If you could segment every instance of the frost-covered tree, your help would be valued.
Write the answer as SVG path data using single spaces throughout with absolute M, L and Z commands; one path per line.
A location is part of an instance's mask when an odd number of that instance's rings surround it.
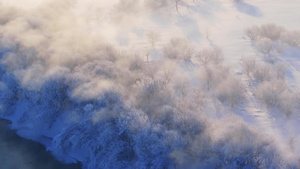
M 209 90 L 213 89 L 223 80 L 227 78 L 228 74 L 230 74 L 229 68 L 223 65 L 214 65 L 206 67 L 202 70 L 199 71 L 199 76 L 201 85 L 204 89 Z
M 165 0 L 160 1 L 150 0 L 146 0 L 146 6 L 153 10 L 156 10 L 161 8 L 172 7 L 172 10 L 175 6 L 175 10 L 178 12 L 180 12 L 180 7 L 185 7 L 185 8 L 196 4 L 196 0 Z
M 262 137 L 258 130 L 250 127 L 246 127 L 246 124 L 242 122 L 239 118 L 235 117 L 227 117 L 222 119 L 220 123 L 216 124 L 222 126 L 221 128 L 216 130 L 222 133 L 221 137 L 218 133 L 216 136 L 212 138 L 213 142 L 212 146 L 212 151 L 209 151 L 209 162 L 212 163 L 215 168 L 232 168 L 236 169 L 241 168 L 257 168 L 261 169 L 270 167 L 275 168 L 284 168 L 288 166 L 288 164 L 285 164 L 280 153 L 276 148 L 276 145 L 271 140 Z
M 190 42 L 186 39 L 180 38 L 174 38 L 170 40 L 169 44 L 168 44 L 163 48 L 163 52 L 164 56 L 170 59 L 180 60 L 185 61 L 191 61 L 192 57 L 194 54 L 194 49 Z
M 258 86 L 257 93 L 257 94 L 262 101 L 263 102 L 264 102 L 267 107 L 276 106 L 278 105 L 279 98 L 281 94 L 282 93 L 287 89 L 285 82 L 281 80 L 277 80 L 275 81 L 266 81 L 262 83 Z
M 148 41 L 153 49 L 155 49 L 156 42 L 157 43 L 160 39 L 160 37 L 159 33 L 152 31 L 151 31 L 147 33 L 147 37 Z
M 260 36 L 263 37 L 267 38 L 271 40 L 276 40 L 280 39 L 280 38 L 282 34 L 285 30 L 284 28 L 275 24 L 271 23 L 269 24 L 265 24 L 261 25 L 259 29 L 260 29 Z
M 286 90 L 280 94 L 278 104 L 279 109 L 282 110 L 283 114 L 284 112 L 287 117 L 291 117 L 289 116 L 294 112 L 296 105 L 296 98 L 294 94 L 294 92 L 293 94 L 290 90 Z
M 271 40 L 267 39 L 259 41 L 255 44 L 255 47 L 258 52 L 263 54 L 264 55 L 269 55 L 270 53 L 273 49 L 273 42 Z
M 172 98 L 171 100 L 172 93 L 168 87 L 168 85 L 163 81 L 155 79 L 145 79 L 141 81 L 141 83 L 136 86 L 138 91 L 136 98 L 136 106 L 140 109 L 141 109 L 147 113 L 150 113 L 155 112 L 156 109 L 161 107 L 162 106 L 172 104 Z
M 243 72 L 248 76 L 246 77 L 250 77 L 250 73 L 251 73 L 255 70 L 256 64 L 256 59 L 252 56 L 242 56 L 240 60 L 240 65 L 242 66 Z
M 287 68 L 285 64 L 281 63 L 278 63 L 274 65 L 273 70 L 275 75 L 277 79 L 281 79 L 284 80 L 286 76 Z
M 295 47 L 299 47 L 300 45 L 300 31 L 296 30 L 294 31 L 287 31 L 283 34 L 281 38 L 282 40 L 283 41 L 288 44 Z
M 279 40 L 281 37 L 283 33 L 284 35 L 285 30 L 284 28 L 273 23 L 267 23 L 269 24 L 264 24 L 260 26 L 253 26 L 245 30 L 245 34 L 252 40 L 264 39 L 264 38 L 272 40 Z
M 264 81 L 268 81 L 272 79 L 273 77 L 272 69 L 270 65 L 264 64 L 261 64 L 257 65 L 254 71 L 253 75 L 255 80 L 259 83 L 260 83 Z
M 223 60 L 223 54 L 221 49 L 217 48 L 206 48 L 197 53 L 196 57 L 206 68 L 209 63 L 211 63 L 218 64 L 222 62 Z
M 224 103 L 226 103 L 230 105 L 230 107 L 234 107 L 235 105 L 239 104 L 244 100 L 245 96 L 245 90 L 246 90 L 245 86 L 239 78 L 235 77 L 228 77 L 220 83 L 216 89 L 217 96 L 220 101 Z
M 260 36 L 259 31 L 259 27 L 257 26 L 253 26 L 249 28 L 248 27 L 245 31 L 245 33 L 250 39 L 251 40 L 257 40 L 259 37 Z

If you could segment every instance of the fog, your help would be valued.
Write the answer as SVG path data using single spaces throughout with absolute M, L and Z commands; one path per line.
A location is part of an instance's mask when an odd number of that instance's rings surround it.
M 208 28 L 215 25 L 218 19 L 222 18 L 218 12 L 227 10 L 228 4 L 235 8 L 244 7 L 236 11 L 248 17 L 262 17 L 261 11 L 255 7 L 255 16 L 250 15 L 252 10 L 244 10 L 250 5 L 245 2 L 210 0 L 205 1 L 181 0 L 144 0 L 97 1 L 92 0 L 81 2 L 73 0 L 25 1 L 20 2 L 2 0 L 0 7 L 0 117 L 12 121 L 11 127 L 20 136 L 41 143 L 59 160 L 66 163 L 81 162 L 83 169 L 112 168 L 299 168 L 299 153 L 297 124 L 298 104 L 297 88 L 292 85 L 296 80 L 287 75 L 287 71 L 295 71 L 284 67 L 288 60 L 281 59 L 285 52 L 292 50 L 299 52 L 299 44 L 297 40 L 290 40 L 293 33 L 298 36 L 299 32 L 273 24 L 264 24 L 245 28 L 245 38 L 254 52 L 249 56 L 234 56 L 236 64 L 231 64 L 232 60 L 222 45 L 223 39 L 213 40 L 217 34 L 210 35 L 214 30 Z M 212 25 L 204 27 L 204 23 Z

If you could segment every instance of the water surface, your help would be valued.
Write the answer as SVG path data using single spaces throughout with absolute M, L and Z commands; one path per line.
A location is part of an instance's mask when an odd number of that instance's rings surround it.
M 64 164 L 60 162 L 53 157 L 50 152 L 47 152 L 44 146 L 38 143 L 34 142 L 30 140 L 24 139 L 16 135 L 14 131 L 10 130 L 9 126 L 10 122 L 9 121 L 0 119 L 0 169 L 81 169 L 80 164 Z

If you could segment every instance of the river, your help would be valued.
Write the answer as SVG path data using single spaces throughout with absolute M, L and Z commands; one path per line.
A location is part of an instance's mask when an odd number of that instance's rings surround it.
M 19 137 L 14 131 L 10 130 L 9 126 L 10 122 L 9 121 L 0 119 L 0 169 L 81 169 L 80 164 L 64 164 L 60 162 L 53 157 L 50 152 L 47 152 L 44 146 L 36 142 Z

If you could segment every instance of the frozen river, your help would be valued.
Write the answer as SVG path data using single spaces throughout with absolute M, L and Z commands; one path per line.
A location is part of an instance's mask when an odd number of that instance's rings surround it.
M 41 144 L 28 140 L 22 138 L 15 134 L 15 132 L 11 130 L 8 126 L 10 122 L 5 120 L 0 120 L 0 169 L 79 169 L 81 168 L 79 164 L 64 164 L 58 161 L 48 152 L 45 149 Z

